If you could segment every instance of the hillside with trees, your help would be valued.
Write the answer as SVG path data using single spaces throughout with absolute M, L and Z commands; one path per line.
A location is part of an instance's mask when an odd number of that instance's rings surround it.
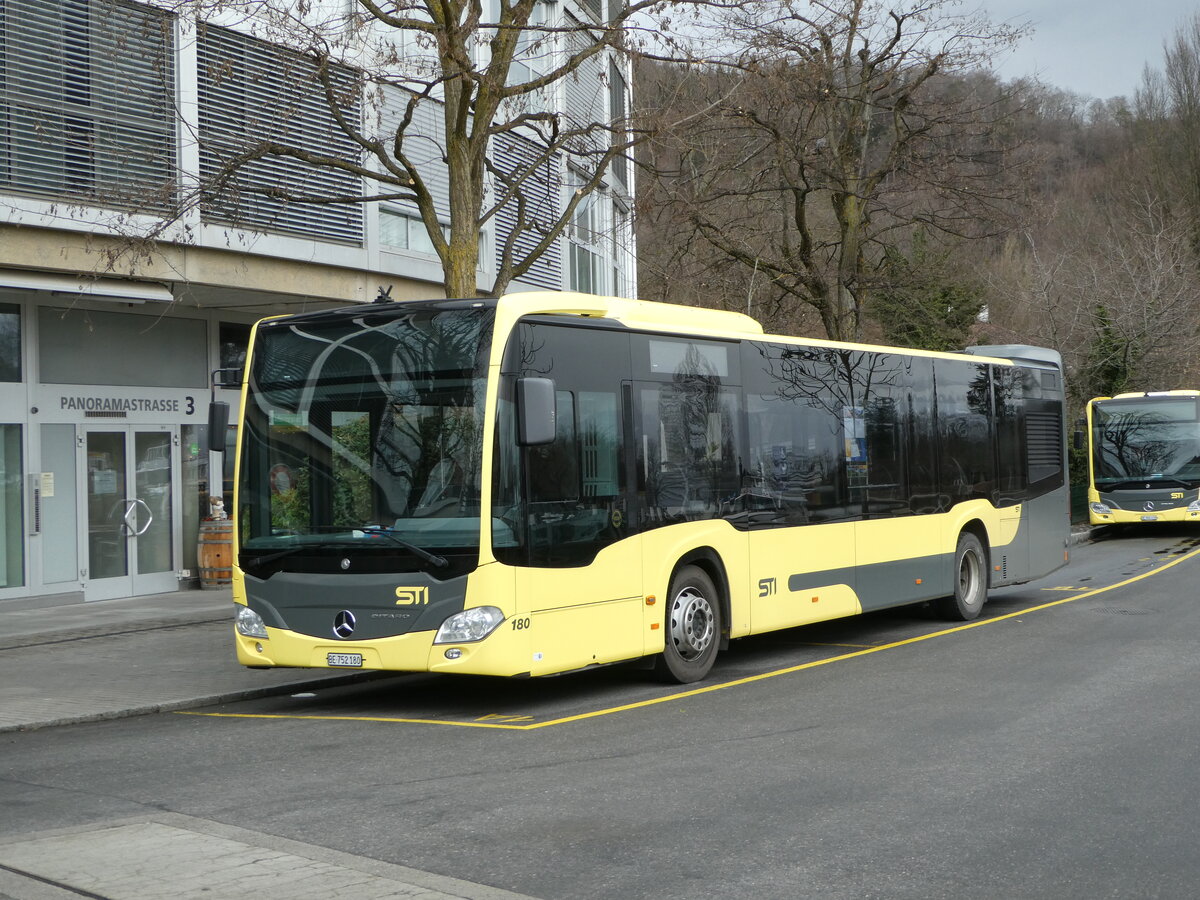
M 1074 402 L 1123 390 L 1198 387 L 1200 367 L 1192 351 L 1200 329 L 1200 13 L 1172 37 L 1133 97 L 1099 101 L 1031 81 L 1002 82 L 989 74 L 988 61 L 1021 34 L 960 17 L 942 3 L 884 10 L 857 0 L 821 4 L 744 6 L 720 18 L 722 56 L 689 68 L 642 60 L 637 76 L 637 115 L 655 138 L 642 148 L 637 216 L 641 297 L 747 311 L 775 331 L 945 350 L 971 343 L 1037 343 L 1058 349 L 1066 360 Z

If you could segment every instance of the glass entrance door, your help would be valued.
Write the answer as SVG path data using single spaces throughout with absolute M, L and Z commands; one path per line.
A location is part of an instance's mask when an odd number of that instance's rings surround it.
M 178 484 L 177 439 L 172 426 L 88 427 L 83 435 L 86 495 L 86 543 L 87 551 L 85 599 L 94 600 L 172 591 L 178 588 L 174 565 L 177 516 L 174 501 Z

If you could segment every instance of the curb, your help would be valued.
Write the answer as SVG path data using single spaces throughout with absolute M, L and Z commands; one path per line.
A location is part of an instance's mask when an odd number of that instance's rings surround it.
M 397 675 L 396 672 L 372 670 L 365 672 L 292 682 L 259 688 L 251 688 L 188 699 L 182 699 L 100 712 L 58 717 L 54 719 L 9 725 L 0 725 L 0 734 L 26 732 L 61 726 L 114 720 L 181 710 L 281 695 L 300 690 L 321 687 L 340 687 Z
M 119 623 L 108 625 L 95 625 L 0 638 L 0 650 L 21 649 L 94 638 L 137 634 L 179 627 L 219 623 L 233 624 L 233 618 L 227 614 L 215 615 L 207 613 L 193 617 L 183 617 L 176 619 L 148 620 L 144 626 L 134 627 Z

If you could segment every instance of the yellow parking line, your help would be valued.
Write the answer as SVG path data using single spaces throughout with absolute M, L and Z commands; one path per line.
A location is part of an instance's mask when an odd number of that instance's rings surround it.
M 487 721 L 472 722 L 398 717 L 387 717 L 269 714 L 214 713 L 194 711 L 182 711 L 177 714 L 226 718 L 372 722 L 396 724 L 424 724 L 460 727 L 530 731 L 652 706 L 749 684 L 842 661 L 853 659 L 914 644 L 1046 610 L 1131 584 L 1166 570 L 1200 554 L 1199 548 L 1158 567 L 1116 583 L 991 618 L 977 620 L 934 632 L 826 658 L 654 698 L 540 722 L 521 724 Z
M 219 718 L 306 720 L 391 723 L 412 724 L 448 725 L 459 727 L 488 728 L 495 729 L 526 730 L 532 726 L 526 725 L 514 725 L 491 722 L 470 722 L 430 719 L 391 717 L 349 716 L 284 714 L 219 713 L 196 711 L 178 711 L 175 714 Z M 556 721 L 544 724 L 557 724 Z

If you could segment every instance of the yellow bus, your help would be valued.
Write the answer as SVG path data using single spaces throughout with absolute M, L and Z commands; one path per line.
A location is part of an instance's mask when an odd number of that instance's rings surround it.
M 735 313 L 573 293 L 525 293 L 497 299 L 383 303 L 263 320 L 254 329 L 243 388 L 237 460 L 234 588 L 237 658 L 248 667 L 333 667 L 539 677 L 639 659 L 666 680 L 687 683 L 706 677 L 719 650 L 739 637 L 929 600 L 946 616 L 966 621 L 979 615 L 989 587 L 1023 582 L 1063 565 L 1069 541 L 1061 363 L 1054 351 L 1024 346 L 988 347 L 948 354 L 767 335 L 752 318 Z
M 1133 392 L 1092 399 L 1087 405 L 1089 493 L 1089 522 L 1094 525 L 1158 522 L 1200 522 L 1200 390 L 1175 390 L 1156 392 Z

